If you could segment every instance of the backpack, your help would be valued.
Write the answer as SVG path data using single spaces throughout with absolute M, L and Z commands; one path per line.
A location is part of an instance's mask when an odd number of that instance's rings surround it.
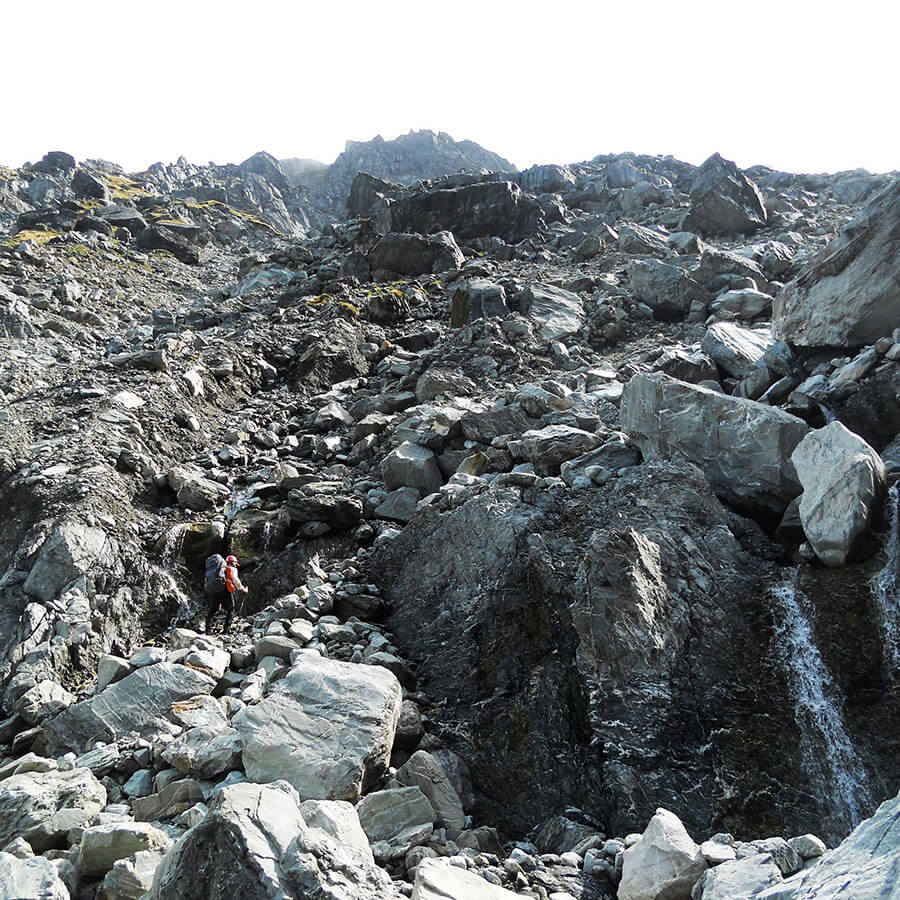
M 205 565 L 205 588 L 207 592 L 217 593 L 226 590 L 226 560 L 219 554 L 215 554 L 207 558 Z

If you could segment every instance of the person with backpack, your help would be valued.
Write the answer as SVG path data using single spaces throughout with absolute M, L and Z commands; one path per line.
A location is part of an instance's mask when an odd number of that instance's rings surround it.
M 213 617 L 221 607 L 225 614 L 223 633 L 230 631 L 234 611 L 234 593 L 240 593 L 244 599 L 248 592 L 246 587 L 241 583 L 238 572 L 238 560 L 233 554 L 224 559 L 220 554 L 215 554 L 206 559 L 205 591 L 208 599 L 206 622 L 206 632 L 211 633 Z

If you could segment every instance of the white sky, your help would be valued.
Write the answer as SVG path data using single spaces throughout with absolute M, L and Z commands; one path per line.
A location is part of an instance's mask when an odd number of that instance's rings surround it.
M 18 165 L 51 149 L 65 149 L 79 158 L 102 157 L 134 170 L 184 154 L 191 162 L 238 162 L 258 150 L 331 162 L 349 139 L 392 138 L 413 128 L 429 128 L 476 141 L 522 167 L 539 162 L 573 162 L 612 152 L 667 153 L 696 164 L 716 150 L 746 167 L 759 162 L 792 172 L 833 171 L 863 166 L 873 171 L 900 170 L 899 4 L 890 0 L 843 2 L 699 0 L 554 0 L 542 3 L 495 0 L 325 0 L 243 0 L 41 0 L 4 0 L 0 14 L 3 48 L 0 52 L 0 163 Z

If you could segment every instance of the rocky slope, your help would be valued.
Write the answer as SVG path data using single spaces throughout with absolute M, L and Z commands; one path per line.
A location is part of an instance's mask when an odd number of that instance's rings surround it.
M 57 152 L 18 170 L 0 169 L 0 494 L 6 513 L 0 533 L 0 897 L 423 897 L 825 897 L 859 878 L 859 893 L 889 890 L 899 854 L 893 800 L 832 854 L 824 848 L 839 841 L 899 788 L 898 475 L 900 468 L 900 346 L 895 241 L 900 205 L 896 177 L 855 172 L 817 176 L 739 169 L 716 155 L 699 168 L 668 158 L 626 155 L 517 172 L 488 152 L 417 132 L 396 144 L 354 145 L 313 185 L 265 153 L 234 166 L 158 165 L 139 175 Z M 212 551 L 238 554 L 250 593 L 231 635 L 205 633 L 202 564 Z M 337 217 L 339 194 L 354 218 Z

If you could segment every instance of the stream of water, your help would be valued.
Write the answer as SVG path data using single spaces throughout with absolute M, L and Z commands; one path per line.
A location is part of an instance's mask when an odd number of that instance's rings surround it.
M 771 589 L 781 615 L 775 631 L 781 640 L 783 657 L 791 683 L 797 721 L 801 731 L 802 764 L 811 778 L 820 780 L 824 804 L 838 828 L 847 831 L 853 828 L 869 810 L 871 801 L 864 768 L 855 750 L 844 720 L 840 690 L 834 682 L 815 643 L 813 628 L 814 608 L 806 595 L 796 587 L 796 571 L 793 577 Z
M 885 547 L 886 561 L 882 569 L 875 575 L 870 583 L 873 595 L 878 605 L 881 618 L 885 663 L 892 678 L 900 675 L 900 512 L 897 507 L 900 502 L 900 491 L 895 483 L 890 489 L 888 496 L 888 535 Z

